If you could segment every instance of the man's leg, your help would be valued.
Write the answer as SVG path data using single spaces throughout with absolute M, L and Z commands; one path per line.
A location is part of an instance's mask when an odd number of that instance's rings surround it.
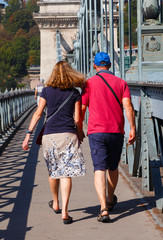
M 101 209 L 100 213 L 97 218 L 97 221 L 102 222 L 109 222 L 110 220 L 108 212 L 108 209 L 106 201 L 106 178 L 107 162 L 106 157 L 107 153 L 107 149 L 105 144 L 104 135 L 103 133 L 98 133 L 94 134 L 90 134 L 89 137 L 89 142 L 91 150 L 91 155 L 93 162 L 95 174 L 94 175 L 94 182 L 97 194 L 98 194 L 99 199 L 101 207 Z
M 95 173 L 94 178 L 94 182 L 97 194 L 98 194 L 99 199 L 101 206 L 101 210 L 107 208 L 106 203 L 106 171 L 104 170 L 96 170 Z M 108 212 L 107 211 L 103 211 L 102 216 L 107 215 L 108 215 Z
M 110 137 L 108 137 L 108 147 L 109 151 L 108 172 L 107 176 L 108 188 L 108 197 L 107 201 L 110 203 L 115 203 L 115 199 L 117 201 L 114 196 L 114 192 L 116 188 L 118 181 L 119 174 L 118 170 L 118 166 L 120 161 L 121 153 L 122 153 L 123 141 L 124 137 L 123 134 L 109 134 Z
M 117 169 L 112 171 L 110 170 L 108 170 L 107 178 L 108 184 L 108 202 L 113 202 L 113 195 L 117 185 L 118 181 L 119 172 L 118 171 L 118 167 Z

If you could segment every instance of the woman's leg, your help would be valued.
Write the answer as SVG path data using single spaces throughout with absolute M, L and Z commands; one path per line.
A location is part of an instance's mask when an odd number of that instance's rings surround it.
M 49 183 L 50 187 L 53 197 L 53 209 L 58 210 L 59 210 L 59 202 L 58 198 L 59 188 L 59 179 L 54 179 L 49 177 Z
M 61 189 L 62 203 L 62 219 L 68 219 L 68 207 L 69 199 L 71 191 L 72 185 L 72 181 L 70 177 L 64 177 L 66 178 L 61 178 L 60 181 L 61 185 Z

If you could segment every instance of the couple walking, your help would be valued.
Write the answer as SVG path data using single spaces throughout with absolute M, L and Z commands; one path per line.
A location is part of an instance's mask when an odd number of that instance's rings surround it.
M 71 178 L 85 175 L 85 165 L 80 145 L 83 140 L 84 136 L 82 124 L 87 106 L 89 109 L 88 135 L 94 169 L 94 183 L 99 199 L 101 207 L 100 213 L 97 217 L 97 221 L 102 222 L 110 222 L 109 213 L 113 208 L 117 201 L 117 197 L 114 193 L 118 180 L 118 166 L 122 150 L 124 133 L 124 121 L 123 108 L 125 109 L 126 115 L 130 125 L 130 130 L 128 144 L 132 144 L 135 140 L 135 117 L 130 95 L 129 87 L 125 81 L 113 75 L 109 70 L 111 65 L 109 55 L 103 52 L 100 52 L 95 55 L 95 59 L 93 64 L 97 74 L 86 81 L 84 75 L 73 70 L 67 62 L 63 61 L 58 62 L 55 66 L 50 77 L 46 83 L 46 85 L 41 94 L 39 105 L 32 118 L 29 128 L 26 132 L 26 136 L 21 147 L 25 150 L 29 150 L 28 143 L 32 132 L 42 115 L 44 108 L 47 107 L 47 120 L 45 126 L 44 133 L 42 141 L 44 158 L 46 162 L 49 174 L 49 183 L 53 198 L 49 203 L 49 207 L 57 214 L 62 213 L 62 219 L 64 224 L 71 224 L 73 220 L 68 213 L 68 205 L 72 184 Z M 59 206 L 58 192 L 61 185 L 62 207 L 62 212 Z M 76 87 L 82 88 L 82 94 L 80 94 Z

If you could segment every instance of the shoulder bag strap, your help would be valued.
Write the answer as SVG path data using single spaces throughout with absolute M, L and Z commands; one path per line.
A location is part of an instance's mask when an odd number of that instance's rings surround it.
M 47 123 L 55 114 L 56 116 L 56 113 L 60 111 L 63 106 L 68 102 L 72 95 L 73 95 L 74 91 L 73 90 L 70 94 L 65 100 L 58 108 L 46 121 Z
M 123 110 L 123 108 L 116 94 L 112 88 L 109 84 L 105 79 L 105 78 L 98 73 L 95 75 L 98 75 L 100 78 L 101 76 L 101 78 L 109 88 L 115 97 L 122 110 Z

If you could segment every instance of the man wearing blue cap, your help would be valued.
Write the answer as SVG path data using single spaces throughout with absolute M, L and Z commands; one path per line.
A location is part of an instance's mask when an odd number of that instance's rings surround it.
M 115 76 L 108 70 L 111 66 L 109 55 L 104 52 L 100 52 L 95 55 L 94 64 L 97 74 L 86 81 L 85 87 L 82 93 L 82 105 L 83 119 L 87 107 L 89 107 L 88 132 L 89 142 L 91 150 L 91 155 L 94 167 L 94 180 L 95 186 L 101 205 L 101 211 L 97 218 L 97 221 L 102 222 L 109 222 L 110 220 L 109 213 L 113 208 L 117 202 L 117 198 L 114 193 L 118 180 L 118 166 L 122 150 L 124 134 L 124 119 L 123 108 L 125 109 L 126 115 L 130 125 L 130 130 L 128 144 L 133 144 L 135 140 L 135 115 L 131 99 L 129 88 L 125 81 Z M 108 184 L 107 191 L 107 197 L 106 194 L 106 172 L 107 174 L 107 180 Z

